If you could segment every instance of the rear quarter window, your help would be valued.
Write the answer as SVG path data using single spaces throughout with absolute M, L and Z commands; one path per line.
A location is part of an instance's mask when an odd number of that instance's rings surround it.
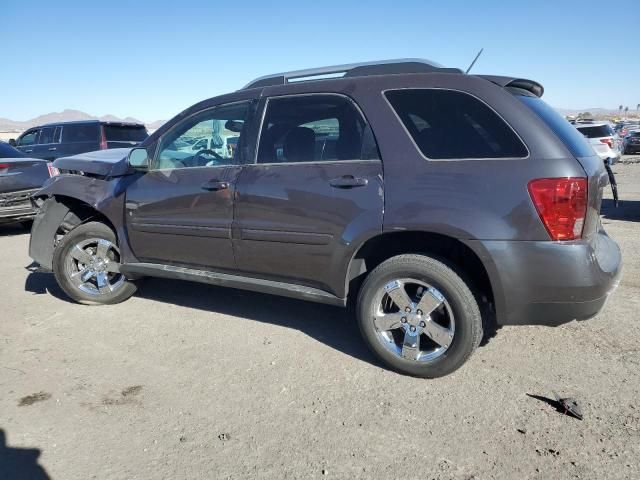
M 464 92 L 441 89 L 404 89 L 388 91 L 384 94 L 387 99 L 423 155 L 430 159 L 472 159 L 495 158 L 523 158 L 528 156 L 528 149 L 508 124 L 495 112 L 480 100 Z
M 148 135 L 146 129 L 142 127 L 108 125 L 103 125 L 106 140 L 109 141 L 136 142 L 140 142 L 146 139 Z
M 62 143 L 81 142 L 89 142 L 93 141 L 97 142 L 99 139 L 99 124 L 80 124 L 76 125 L 64 125 L 62 133 Z
M 533 96 L 516 94 L 515 96 L 535 113 L 554 133 L 563 143 L 572 154 L 577 157 L 584 157 L 596 155 L 594 151 L 584 136 L 571 124 L 563 117 L 545 102 L 538 97 Z

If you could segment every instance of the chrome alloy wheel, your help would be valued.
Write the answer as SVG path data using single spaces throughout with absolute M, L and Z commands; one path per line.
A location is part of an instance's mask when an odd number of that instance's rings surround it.
M 409 360 L 423 362 L 434 360 L 446 352 L 453 341 L 455 330 L 455 322 L 453 312 L 448 302 L 439 290 L 420 280 L 404 278 L 390 281 L 376 293 L 375 302 L 377 306 L 374 319 L 377 337 L 384 346 L 399 357 Z
M 119 261 L 120 257 L 118 247 L 107 239 L 91 238 L 79 242 L 70 249 L 65 260 L 65 273 L 75 287 L 87 294 L 97 296 L 113 293 L 125 284 L 125 277 L 119 273 Z

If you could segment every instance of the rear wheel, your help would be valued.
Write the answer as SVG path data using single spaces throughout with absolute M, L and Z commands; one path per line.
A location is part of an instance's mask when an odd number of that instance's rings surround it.
M 110 228 L 100 222 L 91 222 L 77 226 L 64 236 L 54 251 L 53 268 L 57 282 L 64 292 L 77 302 L 87 304 L 112 304 L 122 302 L 135 293 L 136 289 L 135 285 L 119 272 L 120 256 L 115 234 Z
M 448 266 L 440 260 L 423 255 L 410 254 L 394 257 L 384 262 L 371 272 L 364 283 L 358 297 L 357 313 L 360 330 L 370 349 L 392 368 L 400 372 L 420 377 L 433 378 L 451 373 L 462 365 L 478 346 L 482 337 L 482 323 L 479 308 L 474 296 L 466 283 Z

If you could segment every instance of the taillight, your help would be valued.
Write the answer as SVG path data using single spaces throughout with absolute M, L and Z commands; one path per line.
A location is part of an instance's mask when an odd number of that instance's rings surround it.
M 51 178 L 60 174 L 59 170 L 55 167 L 54 167 L 52 162 L 48 162 L 47 165 L 48 171 Z
M 599 140 L 601 143 L 606 144 L 611 148 L 613 148 L 613 139 L 611 138 L 603 138 Z
M 106 142 L 105 130 L 103 126 L 101 129 L 101 131 L 100 150 L 104 150 L 108 148 L 107 141 Z
M 10 165 L 8 164 L 0 164 L 0 170 L 2 169 L 6 169 L 10 167 Z
M 588 197 L 587 192 L 588 186 L 586 178 L 568 177 L 570 178 L 548 178 L 532 180 L 528 185 L 528 190 L 537 211 L 552 240 L 573 240 L 581 238 L 586 214 Z

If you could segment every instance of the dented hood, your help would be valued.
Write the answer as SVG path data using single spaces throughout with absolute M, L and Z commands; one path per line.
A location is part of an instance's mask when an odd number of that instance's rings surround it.
M 122 176 L 133 172 L 126 160 L 131 148 L 118 148 L 89 152 L 67 157 L 61 157 L 54 161 L 54 166 L 59 169 L 67 171 L 77 171 L 95 176 L 110 177 Z

